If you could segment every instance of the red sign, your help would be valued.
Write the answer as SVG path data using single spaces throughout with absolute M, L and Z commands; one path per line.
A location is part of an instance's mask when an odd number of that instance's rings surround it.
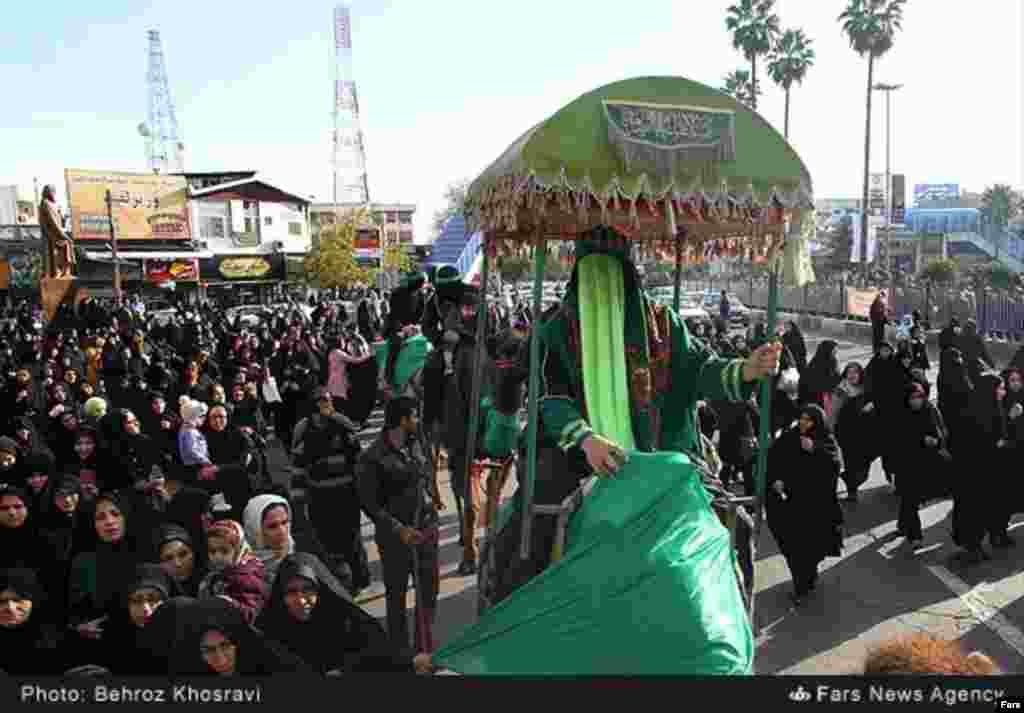
M 146 259 L 144 263 L 144 272 L 147 280 L 154 283 L 179 282 L 194 282 L 198 280 L 199 274 L 198 260 L 193 258 L 187 259 Z

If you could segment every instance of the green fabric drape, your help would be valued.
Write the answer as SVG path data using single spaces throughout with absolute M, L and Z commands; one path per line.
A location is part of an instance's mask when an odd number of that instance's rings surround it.
M 626 450 L 634 450 L 635 444 L 630 408 L 629 379 L 626 366 L 624 336 L 625 312 L 625 297 L 622 262 L 613 256 L 593 254 L 580 261 L 578 268 L 579 307 L 583 362 L 583 383 L 591 429 Z
M 735 557 L 729 534 L 715 514 L 698 472 L 683 453 L 633 453 L 615 478 L 600 481 L 571 521 L 564 557 L 482 616 L 480 620 L 435 654 L 436 665 L 470 675 L 750 675 L 754 656 L 753 638 L 735 573 Z
M 390 386 L 396 390 L 400 390 L 417 371 L 422 368 L 433 349 L 428 339 L 421 335 L 416 335 L 405 340 L 395 365 L 393 382 Z M 388 342 L 380 342 L 375 345 L 376 357 L 379 371 L 383 374 L 388 358 L 389 346 Z

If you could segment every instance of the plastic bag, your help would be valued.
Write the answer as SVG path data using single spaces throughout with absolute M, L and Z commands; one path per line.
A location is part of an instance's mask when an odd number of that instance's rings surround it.
M 278 403 L 283 402 L 277 386 L 276 379 L 270 375 L 262 385 L 262 392 L 263 398 L 266 403 Z

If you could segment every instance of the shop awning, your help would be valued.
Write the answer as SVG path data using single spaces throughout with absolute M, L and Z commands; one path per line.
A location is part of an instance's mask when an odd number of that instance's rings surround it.
M 170 260 L 181 259 L 207 259 L 215 257 L 215 253 L 211 251 L 118 251 L 118 258 L 131 260 L 144 259 Z M 84 253 L 89 260 L 113 260 L 113 255 L 111 251 L 88 251 Z

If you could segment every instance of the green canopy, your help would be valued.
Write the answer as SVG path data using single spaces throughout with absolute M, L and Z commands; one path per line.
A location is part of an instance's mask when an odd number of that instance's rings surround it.
M 644 77 L 615 82 L 583 95 L 531 129 L 504 152 L 470 187 L 468 204 L 472 206 L 505 200 L 531 186 L 540 189 L 555 187 L 604 199 L 615 197 L 627 199 L 677 197 L 697 192 L 716 193 L 723 192 L 762 203 L 774 196 L 788 207 L 812 202 L 812 185 L 808 170 L 786 139 L 758 114 L 717 89 L 680 77 Z

